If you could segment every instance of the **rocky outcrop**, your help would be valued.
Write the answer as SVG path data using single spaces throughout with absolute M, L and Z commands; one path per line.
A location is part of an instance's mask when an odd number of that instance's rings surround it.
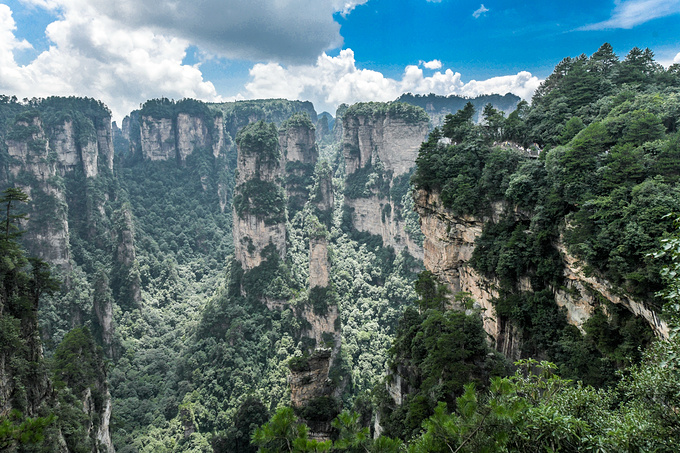
M 386 104 L 369 103 L 352 106 L 344 114 L 342 118 L 343 137 L 342 142 L 346 173 L 345 207 L 351 212 L 352 225 L 355 229 L 380 236 L 385 246 L 391 246 L 398 252 L 405 249 L 418 258 L 422 257 L 422 250 L 406 233 L 404 220 L 400 214 L 402 199 L 401 190 L 395 197 L 395 184 L 407 190 L 409 173 L 414 166 L 420 145 L 428 134 L 428 120 L 426 114 L 419 108 L 400 104 L 399 108 Z
M 461 291 L 469 293 L 482 311 L 485 331 L 492 337 L 495 348 L 511 358 L 518 358 L 521 352 L 521 339 L 516 328 L 497 316 L 491 301 L 499 295 L 498 290 L 500 282 L 477 273 L 469 264 L 475 245 L 475 240 L 481 235 L 483 226 L 488 221 L 497 222 L 506 207 L 501 202 L 493 205 L 489 217 L 482 218 L 456 215 L 444 206 L 438 193 L 420 190 L 416 194 L 416 208 L 419 215 L 424 236 L 424 266 L 439 277 L 454 294 Z M 603 300 L 622 305 L 635 315 L 644 317 L 658 336 L 667 337 L 668 327 L 655 312 L 644 304 L 620 292 L 607 280 L 592 273 L 586 273 L 577 259 L 569 253 L 560 241 L 555 245 L 563 257 L 565 284 L 562 288 L 553 288 L 556 303 L 565 310 L 567 321 L 583 331 L 583 326 Z M 524 292 L 532 291 L 529 278 L 522 278 L 517 284 L 517 289 Z
M 288 202 L 289 218 L 293 217 L 295 213 L 302 209 L 309 196 L 309 188 L 311 184 L 315 166 L 318 159 L 318 148 L 315 141 L 315 128 L 308 116 L 298 114 L 283 123 L 279 131 L 279 142 L 285 161 L 285 185 Z
M 139 145 L 144 159 L 155 161 L 176 160 L 183 163 L 197 148 L 210 149 L 215 157 L 219 155 L 225 145 L 223 116 L 219 115 L 207 116 L 180 112 L 171 117 L 157 117 L 142 114 L 139 124 Z M 123 136 L 126 132 L 131 135 L 131 118 L 123 121 Z M 130 140 L 133 144 L 138 141 L 131 136 Z
M 635 299 L 617 289 L 608 281 L 592 271 L 586 273 L 582 264 L 577 258 L 571 254 L 560 240 L 557 247 L 563 259 L 564 267 L 565 286 L 555 290 L 555 299 L 558 305 L 565 308 L 568 321 L 582 330 L 583 323 L 588 320 L 593 313 L 596 307 L 601 306 L 600 300 L 604 299 L 615 304 L 619 304 L 623 306 L 636 316 L 640 316 L 644 318 L 654 331 L 656 335 L 662 338 L 668 338 L 670 333 L 668 324 L 659 318 L 658 313 L 651 309 L 643 302 Z
M 342 143 L 345 160 L 347 174 L 352 174 L 357 170 L 375 162 L 378 158 L 383 164 L 386 172 L 391 172 L 393 177 L 406 173 L 414 166 L 418 151 L 428 132 L 428 123 L 426 118 L 420 118 L 414 121 L 389 112 L 375 111 L 371 112 L 355 111 L 351 108 L 345 114 L 342 121 L 343 135 Z
M 491 301 L 498 296 L 499 282 L 487 278 L 477 273 L 469 264 L 475 245 L 475 241 L 481 234 L 485 222 L 498 220 L 504 208 L 501 203 L 494 205 L 489 218 L 476 218 L 472 216 L 457 216 L 444 206 L 438 193 L 420 190 L 415 193 L 416 201 L 415 205 L 421 220 L 421 227 L 424 237 L 423 247 L 424 253 L 423 261 L 425 268 L 435 274 L 454 294 L 462 291 L 469 293 L 482 313 L 485 331 L 491 336 L 494 347 L 510 358 L 519 358 L 520 346 L 516 331 L 502 319 L 498 319 Z
M 301 418 L 310 428 L 309 437 L 314 440 L 321 441 L 329 440 L 332 430 L 331 423 L 332 417 L 320 418 L 314 415 L 315 410 L 323 406 L 331 405 L 335 406 L 335 402 L 330 396 L 334 391 L 335 386 L 329 378 L 329 374 L 332 354 L 330 349 L 317 349 L 311 356 L 294 359 L 290 365 L 291 373 L 289 377 L 289 382 L 291 389 L 291 405 L 301 414 Z M 326 414 L 330 413 L 329 408 L 324 407 L 322 412 Z
M 327 287 L 329 283 L 328 243 L 326 238 L 312 238 L 310 241 L 309 277 L 309 284 L 310 288 L 318 286 L 323 287 Z
M 239 261 L 246 272 L 261 264 L 263 250 L 271 243 L 282 258 L 285 256 L 286 247 L 285 214 L 285 197 L 282 186 L 282 156 L 279 145 L 277 128 L 272 124 L 258 122 L 245 127 L 237 138 L 237 147 L 238 151 L 236 188 L 234 192 L 234 202 L 233 227 L 235 260 Z
M 141 149 L 144 158 L 152 161 L 173 159 L 177 157 L 175 137 L 175 131 L 173 125 L 173 120 L 170 118 L 155 118 L 142 115 L 140 127 Z
M 77 124 L 73 116 L 66 114 L 46 125 L 39 113 L 27 113 L 19 116 L 6 137 L 7 150 L 11 159 L 8 167 L 10 179 L 7 183 L 21 186 L 32 200 L 25 240 L 31 254 L 68 271 L 70 264 L 68 210 L 64 186 L 59 182 L 57 177 L 80 171 L 88 178 L 97 177 L 102 169 L 113 171 L 113 149 L 109 116 L 87 118 L 80 115 Z

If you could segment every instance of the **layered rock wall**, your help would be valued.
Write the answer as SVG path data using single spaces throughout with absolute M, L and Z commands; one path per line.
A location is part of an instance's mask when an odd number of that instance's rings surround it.
M 519 358 L 521 342 L 516 329 L 504 320 L 497 317 L 492 302 L 498 295 L 499 282 L 479 274 L 469 264 L 475 245 L 475 241 L 481 234 L 484 223 L 490 221 L 497 222 L 506 207 L 500 203 L 493 206 L 492 213 L 489 218 L 478 218 L 471 216 L 458 216 L 444 206 L 438 193 L 420 190 L 416 194 L 416 208 L 421 220 L 421 228 L 425 237 L 423 246 L 425 267 L 432 272 L 455 293 L 462 291 L 470 293 L 482 311 L 485 330 L 493 339 L 494 346 L 509 358 Z M 569 253 L 561 242 L 556 245 L 563 257 L 566 285 L 562 288 L 553 288 L 556 303 L 565 309 L 568 322 L 582 330 L 584 324 L 603 300 L 622 305 L 637 316 L 643 316 L 658 335 L 666 338 L 668 334 L 668 326 L 658 318 L 657 314 L 643 303 L 620 293 L 605 279 L 585 273 L 577 260 Z M 528 292 L 532 290 L 529 280 L 523 277 L 517 284 L 520 291 Z
M 210 149 L 216 158 L 225 145 L 224 128 L 224 122 L 222 116 L 208 117 L 186 113 L 177 113 L 174 117 L 157 117 L 142 115 L 139 126 L 139 144 L 143 158 L 148 160 L 157 161 L 171 160 L 175 159 L 182 162 L 198 148 Z M 131 120 L 127 119 L 123 124 L 123 134 L 130 133 L 130 126 Z M 131 136 L 129 141 L 136 143 L 136 139 Z
M 39 114 L 29 118 L 21 116 L 13 126 L 5 141 L 11 160 L 9 166 L 10 181 L 5 182 L 22 187 L 32 200 L 25 239 L 31 254 L 64 269 L 69 269 L 70 264 L 68 210 L 65 189 L 59 178 L 80 170 L 88 178 L 97 177 L 103 168 L 111 172 L 113 168 L 113 147 L 111 137 L 110 116 L 99 119 L 81 119 L 80 132 L 69 116 L 54 124 L 46 125 Z
M 311 184 L 315 166 L 318 159 L 318 148 L 315 141 L 315 128 L 307 116 L 297 115 L 284 122 L 279 132 L 279 142 L 285 161 L 284 166 L 286 195 L 288 202 L 289 218 L 293 217 L 295 213 L 302 209 L 309 196 L 308 186 Z
M 238 152 L 236 188 L 234 194 L 233 234 L 236 261 L 240 261 L 245 272 L 261 264 L 263 260 L 262 251 L 271 243 L 281 257 L 285 256 L 286 242 L 285 215 L 281 212 L 273 213 L 273 209 L 284 210 L 283 184 L 283 161 L 278 140 L 278 132 L 273 124 L 258 122 L 250 125 L 242 130 L 243 134 L 237 138 L 237 148 Z
M 351 213 L 353 227 L 360 231 L 368 232 L 381 237 L 385 246 L 392 246 L 398 252 L 406 248 L 414 257 L 422 258 L 422 249 L 405 233 L 405 220 L 395 213 L 402 200 L 391 200 L 391 193 L 397 179 L 406 174 L 414 167 L 420 145 L 427 135 L 428 131 L 427 117 L 416 120 L 403 118 L 402 116 L 379 111 L 355 112 L 350 108 L 342 118 L 342 143 L 348 186 L 369 184 L 375 180 L 381 181 L 381 187 L 372 187 L 368 190 L 358 187 L 352 187 L 346 191 L 345 204 Z M 362 175 L 371 171 L 370 175 Z

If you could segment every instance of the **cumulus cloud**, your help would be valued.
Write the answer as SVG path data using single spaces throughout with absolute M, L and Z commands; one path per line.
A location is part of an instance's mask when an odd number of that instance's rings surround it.
M 443 66 L 440 60 L 435 59 L 427 62 L 421 61 L 422 66 L 426 68 L 426 69 L 430 69 L 434 70 L 439 69 Z
M 487 9 L 482 3 L 479 8 L 472 13 L 472 14 L 474 18 L 478 18 L 485 13 L 489 11 L 488 7 Z
M 626 0 L 617 2 L 610 19 L 581 27 L 580 30 L 591 30 L 614 29 L 618 28 L 629 29 L 654 19 L 680 13 L 680 0 Z
M 27 43 L 17 41 L 13 33 L 15 26 L 10 9 L 5 5 L 0 5 L 0 92 L 25 97 L 43 97 L 53 95 L 76 95 L 93 97 L 102 100 L 112 109 L 115 119 L 120 119 L 146 99 L 163 96 L 173 98 L 191 97 L 211 101 L 221 100 L 212 83 L 203 79 L 200 68 L 182 63 L 188 43 L 182 39 L 166 37 L 144 29 L 135 30 L 126 28 L 106 17 L 94 17 L 67 11 L 61 18 L 48 26 L 46 33 L 52 45 L 27 65 L 19 65 L 14 58 L 14 50 L 25 47 Z
M 277 61 L 288 63 L 311 63 L 325 50 L 339 47 L 342 43 L 339 24 L 332 18 L 335 12 L 347 13 L 368 0 L 244 0 L 178 0 L 160 3 L 155 0 L 29 0 L 23 0 L 42 7 L 99 17 L 105 16 L 127 28 L 147 28 L 159 33 L 184 39 L 204 49 L 226 58 L 252 60 Z
M 353 51 L 345 48 L 337 57 L 331 57 L 325 54 L 319 57 L 315 65 L 304 65 L 284 67 L 278 63 L 256 64 L 250 71 L 251 80 L 246 86 L 242 97 L 249 98 L 283 97 L 291 99 L 311 100 L 319 111 L 325 110 L 333 112 L 340 103 L 350 104 L 361 101 L 391 101 L 404 93 L 449 95 L 453 94 L 472 97 L 482 94 L 505 94 L 510 92 L 529 100 L 540 83 L 539 79 L 527 72 L 480 81 L 462 82 L 460 73 L 447 69 L 443 72 L 437 71 L 429 77 L 425 77 L 422 69 L 414 65 L 406 66 L 400 80 L 385 77 L 381 72 L 357 68 Z
M 360 5 L 362 5 L 368 2 L 368 0 L 337 0 L 333 3 L 335 10 L 345 16 L 351 12 L 355 8 Z
M 674 57 L 673 62 L 674 63 L 679 63 L 680 65 L 680 52 Z

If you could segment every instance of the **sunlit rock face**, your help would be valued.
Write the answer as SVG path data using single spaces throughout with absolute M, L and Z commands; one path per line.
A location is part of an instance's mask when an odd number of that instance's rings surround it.
M 283 213 L 274 214 L 272 210 L 262 205 L 263 197 L 269 200 L 272 208 L 284 210 L 285 206 L 285 197 L 283 193 L 283 159 L 278 140 L 278 132 L 273 124 L 258 122 L 248 126 L 247 132 L 237 139 L 237 148 L 238 152 L 236 188 L 234 194 L 233 233 L 234 237 L 235 259 L 240 262 L 245 271 L 251 270 L 261 264 L 263 260 L 262 252 L 269 244 L 273 244 L 281 259 L 286 255 L 286 227 Z M 271 201 L 279 193 L 280 200 Z
M 408 120 L 396 114 L 380 111 L 355 111 L 351 108 L 342 118 L 342 143 L 346 174 L 349 191 L 346 191 L 345 202 L 346 208 L 351 212 L 352 226 L 357 230 L 380 236 L 384 245 L 393 247 L 397 252 L 406 249 L 415 257 L 422 258 L 422 248 L 406 233 L 403 215 L 399 210 L 402 200 L 394 197 L 394 185 L 414 167 L 419 148 L 428 133 L 428 123 L 426 115 L 415 120 Z
M 446 284 L 454 294 L 461 291 L 469 293 L 482 310 L 484 326 L 496 349 L 513 359 L 519 358 L 521 353 L 521 339 L 516 328 L 496 315 L 492 300 L 499 295 L 498 289 L 500 282 L 477 273 L 469 264 L 475 245 L 475 240 L 481 235 L 484 224 L 489 221 L 497 222 L 506 207 L 503 203 L 493 204 L 490 217 L 460 216 L 443 206 L 439 193 L 420 190 L 415 193 L 415 205 L 420 218 L 424 240 L 423 247 L 425 268 L 437 275 L 442 283 Z M 565 282 L 563 287 L 553 289 L 556 303 L 565 309 L 567 322 L 582 330 L 584 324 L 594 312 L 596 307 L 603 307 L 602 300 L 622 305 L 634 314 L 645 318 L 658 336 L 668 337 L 668 325 L 658 318 L 658 314 L 641 302 L 616 290 L 606 279 L 584 272 L 578 260 L 569 253 L 560 240 L 556 245 L 563 258 Z M 523 278 L 516 283 L 518 290 L 528 292 L 532 290 L 529 278 Z

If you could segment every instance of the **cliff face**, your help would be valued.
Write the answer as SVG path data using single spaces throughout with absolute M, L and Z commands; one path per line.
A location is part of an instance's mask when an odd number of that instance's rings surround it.
M 149 160 L 166 160 L 177 159 L 182 162 L 198 147 L 211 149 L 214 156 L 217 157 L 225 143 L 223 119 L 219 116 L 212 118 L 206 118 L 185 113 L 179 113 L 173 118 L 157 118 L 150 116 L 141 116 L 140 127 L 140 144 L 143 157 Z
M 421 220 L 421 228 L 425 237 L 423 246 L 425 267 L 432 272 L 455 293 L 460 291 L 469 292 L 484 313 L 484 327 L 493 340 L 495 348 L 514 360 L 520 357 L 521 339 L 512 325 L 497 317 L 491 300 L 498 296 L 499 282 L 477 273 L 469 264 L 475 245 L 475 241 L 481 234 L 484 223 L 490 221 L 497 222 L 505 206 L 496 203 L 489 218 L 464 217 L 458 216 L 443 206 L 440 195 L 421 190 L 416 193 L 416 208 Z M 643 316 L 658 335 L 668 336 L 668 326 L 651 310 L 639 301 L 617 293 L 611 284 L 602 278 L 586 275 L 576 259 L 569 254 L 561 242 L 556 245 L 562 255 L 564 264 L 565 288 L 553 288 L 557 304 L 565 309 L 568 322 L 582 330 L 583 326 L 603 299 L 616 304 L 621 304 L 637 316 Z M 525 278 L 518 281 L 518 290 L 531 292 L 530 282 Z
M 395 185 L 408 187 L 407 175 L 414 166 L 420 145 L 428 134 L 428 123 L 426 117 L 417 120 L 405 119 L 395 114 L 379 112 L 353 112 L 351 107 L 342 119 L 343 140 L 342 144 L 347 176 L 345 198 L 346 209 L 351 212 L 352 224 L 357 230 L 371 233 L 382 237 L 384 245 L 394 247 L 397 252 L 406 249 L 417 258 L 422 258 L 422 250 L 405 231 L 405 222 L 398 211 L 402 202 L 400 193 L 395 197 Z
M 470 293 L 483 313 L 483 322 L 485 330 L 491 337 L 495 348 L 510 358 L 516 359 L 520 356 L 519 340 L 512 326 L 496 317 L 495 310 L 491 301 L 498 296 L 498 282 L 487 278 L 477 273 L 468 263 L 474 250 L 476 238 L 481 235 L 484 223 L 488 221 L 497 221 L 503 209 L 502 204 L 495 205 L 491 218 L 459 217 L 444 207 L 438 194 L 420 190 L 416 192 L 416 208 L 421 220 L 421 227 L 424 237 L 423 247 L 424 253 L 423 261 L 426 269 L 434 273 L 454 294 L 461 291 Z M 520 284 L 526 285 L 527 281 Z
M 16 120 L 5 141 L 11 160 L 9 166 L 10 183 L 21 186 L 33 200 L 27 228 L 26 243 L 31 254 L 68 271 L 70 264 L 68 211 L 65 188 L 60 178 L 81 170 L 87 179 L 97 177 L 102 169 L 113 171 L 113 148 L 111 134 L 110 117 L 106 116 L 102 119 L 92 118 L 79 118 L 78 128 L 70 115 L 50 124 L 44 124 L 40 114 L 29 117 L 23 116 Z
M 234 210 L 233 219 L 234 251 L 236 260 L 240 261 L 245 271 L 251 270 L 263 262 L 262 252 L 271 242 L 282 259 L 286 252 L 285 211 L 285 199 L 282 186 L 283 162 L 278 140 L 278 133 L 274 125 L 260 122 L 245 127 L 237 140 L 238 151 L 236 188 L 234 192 Z
M 293 217 L 303 207 L 309 196 L 308 186 L 312 183 L 312 178 L 318 157 L 318 148 L 315 141 L 315 128 L 307 116 L 296 115 L 288 121 L 284 122 L 279 132 L 279 142 L 285 161 L 284 166 L 286 195 L 288 200 L 289 219 Z

